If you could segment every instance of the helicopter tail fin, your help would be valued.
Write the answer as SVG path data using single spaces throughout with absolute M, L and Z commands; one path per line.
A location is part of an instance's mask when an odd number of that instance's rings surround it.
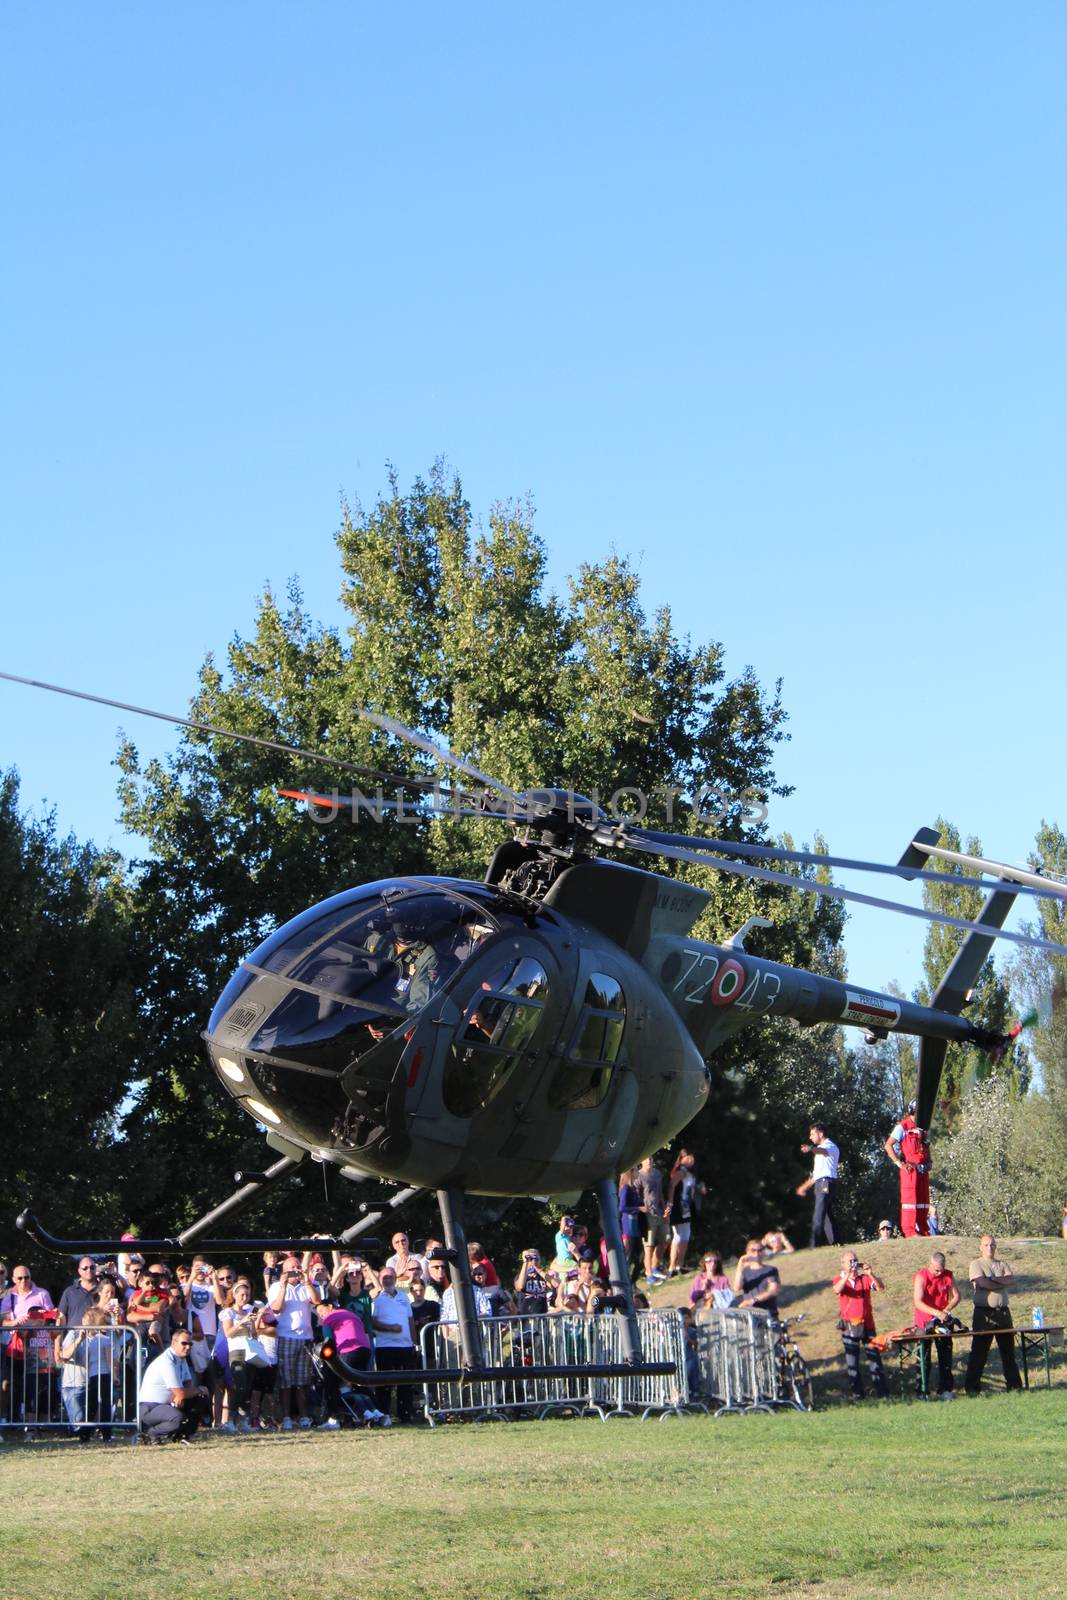
M 967 934 L 930 1002 L 930 1008 L 961 1016 L 974 984 L 995 942 L 997 930 L 1001 928 L 1017 896 L 1015 890 L 1007 885 L 990 892 L 976 920 L 991 930 L 988 934 L 973 932 Z M 923 1038 L 920 1043 L 916 1099 L 918 1103 L 916 1116 L 920 1126 L 928 1130 L 932 1118 L 947 1047 L 946 1040 Z M 900 859 L 899 866 L 921 869 L 938 848 L 940 835 L 933 828 L 920 828 Z

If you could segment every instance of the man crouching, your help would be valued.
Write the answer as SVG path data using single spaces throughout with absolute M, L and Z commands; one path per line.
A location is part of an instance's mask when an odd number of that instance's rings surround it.
M 196 1383 L 189 1361 L 192 1338 L 187 1329 L 180 1327 L 173 1332 L 169 1348 L 149 1363 L 142 1377 L 139 1392 L 139 1412 L 141 1427 L 145 1437 L 159 1443 L 169 1440 L 188 1439 L 196 1432 L 208 1397 L 208 1389 Z

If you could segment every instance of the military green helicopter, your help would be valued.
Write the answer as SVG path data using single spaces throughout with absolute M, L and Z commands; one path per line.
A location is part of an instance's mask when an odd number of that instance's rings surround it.
M 714 1052 L 735 1034 L 765 1017 L 858 1027 L 874 1040 L 898 1032 L 920 1036 L 919 1122 L 928 1127 L 947 1045 L 957 1041 L 997 1055 L 1015 1036 L 990 1033 L 961 1014 L 996 936 L 1066 954 L 1066 948 L 1001 930 L 1018 894 L 1067 898 L 1067 885 L 1035 873 L 944 849 L 932 829 L 919 829 L 895 866 L 656 830 L 614 820 L 583 795 L 556 788 L 519 793 L 392 719 L 367 710 L 361 715 L 457 775 L 444 798 L 435 779 L 433 802 L 454 816 L 495 817 L 510 827 L 480 883 L 444 877 L 397 878 L 350 888 L 296 915 L 246 957 L 213 1008 L 203 1039 L 220 1084 L 261 1127 L 280 1160 L 201 1221 L 212 1221 L 310 1157 L 358 1180 L 371 1175 L 405 1186 L 394 1205 L 423 1189 L 436 1190 L 455 1278 L 464 1366 L 483 1371 L 464 1232 L 464 1195 L 573 1197 L 595 1189 L 616 1293 L 627 1321 L 626 1361 L 639 1362 L 640 1348 L 618 1217 L 615 1177 L 684 1129 L 706 1101 Z M 690 884 L 617 859 L 623 853 L 699 864 L 799 891 L 866 903 L 961 928 L 967 937 L 928 1007 L 764 959 L 745 947 L 766 919 L 752 918 L 720 947 L 692 934 L 710 895 Z M 971 868 L 990 892 L 976 922 L 914 908 L 780 870 L 770 862 L 836 866 L 941 882 L 960 880 L 927 864 Z M 365 797 L 282 789 L 317 812 L 362 809 Z M 179 725 L 301 756 L 313 753 L 169 715 Z M 135 713 L 146 709 L 60 689 Z M 339 762 L 363 778 L 384 775 Z

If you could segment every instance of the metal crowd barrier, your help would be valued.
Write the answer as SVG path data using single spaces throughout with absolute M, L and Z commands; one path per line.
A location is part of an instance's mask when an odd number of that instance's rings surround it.
M 683 1328 L 677 1311 L 639 1312 L 643 1356 L 650 1361 L 671 1361 L 676 1365 L 673 1374 L 612 1378 L 593 1378 L 587 1367 L 623 1360 L 621 1318 L 610 1313 L 595 1317 L 579 1314 L 536 1314 L 480 1320 L 484 1358 L 488 1367 L 513 1367 L 515 1376 L 478 1382 L 427 1383 L 423 1389 L 423 1411 L 431 1426 L 447 1418 L 501 1419 L 539 1418 L 564 1410 L 606 1421 L 609 1416 L 677 1412 L 687 1403 Z M 424 1367 L 456 1368 L 459 1354 L 457 1325 L 436 1323 L 425 1326 L 420 1337 Z M 525 1377 L 524 1367 L 558 1366 L 567 1369 L 551 1377 Z
M 678 1310 L 674 1309 L 638 1312 L 643 1357 L 650 1362 L 671 1362 L 674 1370 L 671 1374 L 651 1375 L 595 1380 L 594 1387 L 597 1401 L 607 1417 L 640 1413 L 641 1420 L 658 1411 L 661 1420 L 668 1415 L 679 1415 L 690 1403 L 686 1356 L 685 1329 Z M 597 1351 L 592 1358 L 597 1361 L 622 1361 L 622 1319 L 616 1315 L 592 1318 L 591 1336 Z
M 781 1401 L 773 1319 L 763 1311 L 702 1309 L 695 1317 L 696 1344 L 700 1374 L 700 1387 L 692 1399 L 709 1405 L 717 1415 L 773 1410 Z
M 140 1330 L 130 1326 L 111 1327 L 48 1324 L 20 1331 L 25 1349 L 21 1357 L 13 1355 L 10 1341 L 0 1349 L 0 1433 L 39 1431 L 56 1434 L 74 1432 L 87 1437 L 99 1429 L 105 1434 L 125 1431 L 135 1437 L 140 1431 L 138 1392 L 144 1357 Z

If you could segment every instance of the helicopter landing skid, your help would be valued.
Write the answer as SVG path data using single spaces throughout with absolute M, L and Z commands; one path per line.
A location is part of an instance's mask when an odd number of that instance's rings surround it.
M 41 1247 L 53 1253 L 75 1256 L 84 1255 L 114 1256 L 129 1249 L 132 1245 L 145 1254 L 181 1254 L 187 1249 L 186 1234 L 160 1238 L 66 1240 L 54 1236 L 45 1229 L 33 1212 L 26 1209 L 16 1219 L 16 1226 Z M 286 1236 L 255 1238 L 195 1239 L 197 1253 L 204 1255 L 273 1250 L 299 1252 L 346 1248 L 347 1236 L 319 1235 L 314 1237 L 294 1238 Z M 379 1239 L 366 1239 L 365 1243 L 373 1248 L 381 1244 Z
M 352 1366 L 332 1347 L 322 1349 L 322 1358 L 336 1375 L 357 1389 L 447 1383 L 470 1385 L 501 1380 L 513 1384 L 517 1381 L 573 1377 L 576 1367 L 557 1364 L 492 1367 L 459 1367 L 447 1368 L 364 1370 Z M 625 1378 L 673 1375 L 676 1369 L 672 1362 L 583 1364 L 580 1369 L 583 1376 L 603 1378 Z

